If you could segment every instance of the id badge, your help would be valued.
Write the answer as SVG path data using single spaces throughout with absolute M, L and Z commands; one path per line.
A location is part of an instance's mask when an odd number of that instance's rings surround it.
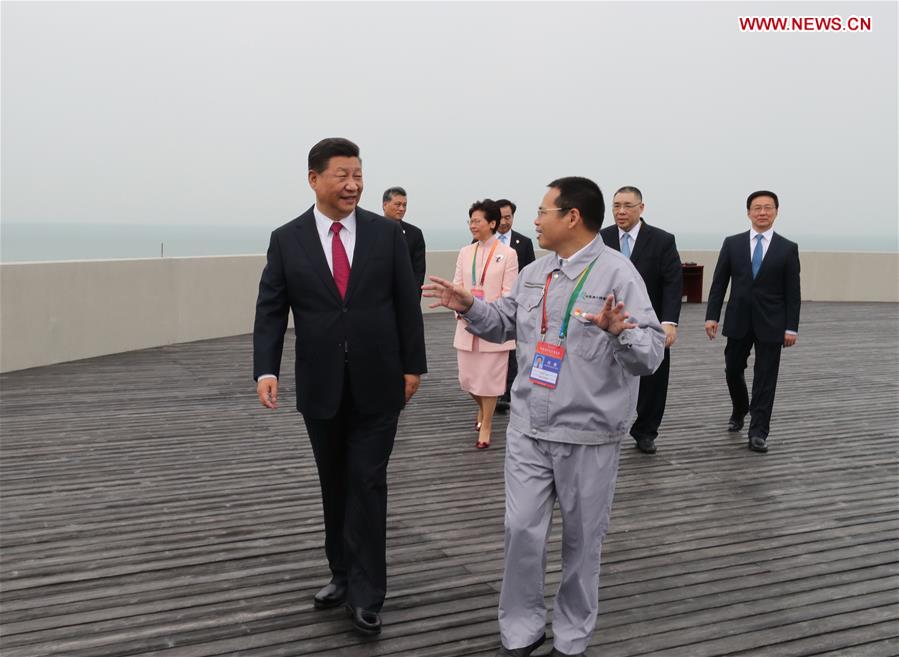
M 470 291 L 473 297 L 479 299 L 484 300 L 485 296 L 485 291 L 481 288 L 472 288 Z
M 537 343 L 530 376 L 530 382 L 555 390 L 565 351 L 565 347 L 541 341 Z

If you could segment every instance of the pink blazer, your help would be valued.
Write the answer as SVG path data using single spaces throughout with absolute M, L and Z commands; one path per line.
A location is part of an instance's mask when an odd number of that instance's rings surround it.
M 493 301 L 510 292 L 518 276 L 518 258 L 515 250 L 498 242 L 484 279 L 485 301 Z M 469 291 L 472 287 L 471 272 L 477 244 L 471 244 L 462 248 L 457 259 L 454 278 L 454 284 L 461 284 Z M 458 319 L 453 344 L 456 349 L 471 351 L 474 336 L 464 329 L 467 324 L 464 319 Z M 496 236 L 477 249 L 476 278 L 479 284 L 486 260 Z M 502 344 L 479 341 L 479 351 L 488 352 L 515 350 L 515 340 L 510 340 Z

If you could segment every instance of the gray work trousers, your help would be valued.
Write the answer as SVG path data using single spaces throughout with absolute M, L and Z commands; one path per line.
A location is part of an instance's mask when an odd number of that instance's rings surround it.
M 545 632 L 544 581 L 547 557 L 547 545 L 554 503 L 558 498 L 563 522 L 562 547 L 562 576 L 555 598 L 552 624 L 555 648 L 565 653 L 575 654 L 585 651 L 596 625 L 601 545 L 608 526 L 618 469 L 620 441 L 598 445 L 580 445 L 546 441 L 522 435 L 510 427 L 507 436 L 505 463 L 506 502 L 505 525 L 505 566 L 499 606 L 499 622 L 503 647 L 513 649 L 528 646 Z

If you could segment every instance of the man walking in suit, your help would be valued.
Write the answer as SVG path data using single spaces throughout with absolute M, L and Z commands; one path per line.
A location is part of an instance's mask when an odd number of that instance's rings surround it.
M 418 227 L 403 221 L 407 208 L 407 193 L 402 187 L 391 187 L 384 192 L 382 199 L 383 212 L 385 217 L 399 222 L 401 226 L 408 248 L 413 271 L 415 276 L 419 299 L 421 296 L 421 287 L 424 282 L 426 271 L 426 247 L 422 232 Z
M 358 146 L 343 138 L 328 138 L 313 146 L 308 156 L 308 181 L 316 196 L 313 207 L 272 233 L 266 265 L 261 276 L 254 328 L 254 377 L 260 402 L 269 409 L 277 408 L 279 374 L 288 313 L 293 312 L 296 338 L 296 402 L 308 432 L 320 479 L 325 523 L 325 549 L 332 576 L 330 583 L 313 597 L 316 609 L 345 606 L 357 631 L 371 636 L 381 632 L 380 612 L 386 592 L 386 553 L 387 465 L 394 441 L 399 413 L 418 388 L 421 374 L 426 371 L 423 322 L 406 244 L 399 225 L 357 206 L 364 186 Z
M 643 453 L 654 454 L 657 448 L 655 443 L 666 405 L 670 365 L 670 348 L 676 341 L 683 286 L 682 266 L 673 235 L 646 223 L 642 216 L 645 207 L 640 189 L 630 186 L 619 188 L 613 198 L 613 214 L 617 226 L 609 226 L 600 232 L 605 244 L 629 257 L 645 283 L 652 305 L 666 335 L 664 359 L 654 374 L 641 377 L 636 420 L 630 430 L 630 435 L 635 439 L 637 448 Z
M 767 452 L 767 444 L 782 347 L 790 347 L 796 344 L 800 310 L 800 264 L 797 244 L 774 232 L 773 225 L 778 213 L 779 201 L 775 193 L 764 190 L 751 193 L 745 203 L 752 230 L 725 238 L 717 263 L 709 295 L 705 326 L 709 339 L 715 339 L 725 291 L 730 283 L 730 295 L 725 314 L 723 334 L 728 338 L 725 349 L 725 371 L 732 407 L 727 431 L 738 432 L 743 428 L 746 412 L 751 413 L 747 447 L 754 452 Z M 751 402 L 748 395 L 744 374 L 749 354 L 754 347 L 755 359 Z
M 497 232 L 497 239 L 502 243 L 513 248 L 518 256 L 518 268 L 519 272 L 526 266 L 535 261 L 535 254 L 533 244 L 531 239 L 513 230 L 514 215 L 517 208 L 516 204 L 507 199 L 500 199 L 496 201 L 500 207 L 501 217 Z M 515 351 L 511 350 L 509 354 L 506 388 L 504 394 L 497 399 L 497 410 L 503 412 L 509 409 L 510 401 L 510 394 L 511 386 L 517 374 L 517 361 Z

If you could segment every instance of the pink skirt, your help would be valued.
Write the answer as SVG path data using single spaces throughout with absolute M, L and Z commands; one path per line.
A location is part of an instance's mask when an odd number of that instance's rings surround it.
M 505 391 L 508 366 L 508 351 L 490 352 L 478 352 L 479 340 L 476 336 L 473 341 L 473 351 L 468 351 L 457 349 L 457 356 L 460 387 L 465 391 L 475 395 L 488 397 L 495 396 L 501 396 Z

